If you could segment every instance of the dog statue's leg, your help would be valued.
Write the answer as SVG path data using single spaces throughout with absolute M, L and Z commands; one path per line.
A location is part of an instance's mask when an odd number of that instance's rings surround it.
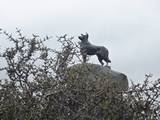
M 86 63 L 87 59 L 87 53 L 86 49 L 82 48 L 80 51 L 82 56 L 83 62 Z
M 102 66 L 104 65 L 104 64 L 100 55 L 97 55 L 98 59 Z
M 86 59 L 87 55 L 83 54 L 82 56 L 84 64 L 85 62 L 86 64 Z
M 105 61 L 107 66 L 109 65 L 107 64 L 111 62 L 108 57 L 103 60 Z

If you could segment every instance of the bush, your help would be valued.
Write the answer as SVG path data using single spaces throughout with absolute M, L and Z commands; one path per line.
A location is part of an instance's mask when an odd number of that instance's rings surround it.
M 11 41 L 13 46 L 8 48 L 3 52 L 2 51 L 0 57 L 5 60 L 7 64 L 0 71 L 6 71 L 7 75 L 6 79 L 0 80 L 0 119 L 3 120 L 72 120 L 145 120 L 160 120 L 160 78 L 152 83 L 150 81 L 151 75 L 146 75 L 146 79 L 145 79 L 143 84 L 139 84 L 135 85 L 134 82 L 127 91 L 116 91 L 113 89 L 108 89 L 107 91 L 102 89 L 96 89 L 95 85 L 90 81 L 82 79 L 78 79 L 78 80 L 71 76 L 67 76 L 67 68 L 72 65 L 76 64 L 77 59 L 80 63 L 81 60 L 78 48 L 79 46 L 73 42 L 73 37 L 69 38 L 65 35 L 58 38 L 58 42 L 62 45 L 60 50 L 54 50 L 45 46 L 44 42 L 52 38 L 47 36 L 43 39 L 36 35 L 34 35 L 30 38 L 24 37 L 20 29 L 16 29 L 17 37 L 15 38 L 10 34 L 2 30 L 0 31 L 1 35 L 5 35 L 7 39 Z

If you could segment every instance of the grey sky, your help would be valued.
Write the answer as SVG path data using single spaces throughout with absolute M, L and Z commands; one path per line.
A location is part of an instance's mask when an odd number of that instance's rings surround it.
M 159 52 L 160 38 L 160 0 L 0 0 L 0 27 L 10 32 L 14 32 L 16 27 L 21 28 L 27 36 L 32 33 L 36 33 L 43 36 L 48 35 L 54 36 L 58 35 L 62 35 L 66 33 L 71 36 L 75 36 L 75 40 L 78 40 L 77 36 L 82 33 L 88 32 L 90 36 L 89 39 L 91 42 L 97 45 L 104 45 L 109 49 L 110 53 L 110 58 L 112 61 L 111 65 L 113 69 L 119 71 L 123 72 L 128 75 L 129 78 L 136 82 L 144 80 L 144 73 L 152 73 L 156 78 L 160 77 L 160 56 Z M 97 57 L 92 57 L 90 62 L 98 63 Z M 50 47 L 55 48 L 55 43 L 54 39 L 49 45 Z M 4 40 L 0 40 L 0 45 L 8 45 Z

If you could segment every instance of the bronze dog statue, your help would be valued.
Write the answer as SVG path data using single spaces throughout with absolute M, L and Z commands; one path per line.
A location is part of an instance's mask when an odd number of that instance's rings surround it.
M 77 37 L 81 40 L 80 45 L 80 51 L 82 55 L 83 61 L 85 63 L 86 63 L 86 59 L 87 55 L 97 55 L 98 59 L 102 66 L 104 65 L 103 60 L 105 61 L 108 66 L 108 63 L 112 63 L 111 62 L 108 56 L 109 54 L 108 49 L 103 46 L 98 46 L 91 44 L 88 40 L 88 38 L 89 36 L 87 32 L 86 35 L 81 34 L 81 36 Z

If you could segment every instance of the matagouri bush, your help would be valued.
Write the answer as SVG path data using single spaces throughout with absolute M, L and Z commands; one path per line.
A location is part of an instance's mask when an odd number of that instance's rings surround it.
M 74 65 L 77 61 L 81 63 L 81 59 L 78 46 L 77 44 L 73 42 L 74 37 L 67 37 L 67 35 L 62 36 L 57 38 L 61 46 L 60 50 L 54 50 L 47 47 L 44 43 L 46 40 L 53 39 L 47 36 L 43 38 L 33 34 L 32 38 L 27 38 L 22 34 L 21 30 L 17 29 L 15 37 L 3 30 L 0 31 L 0 35 L 5 36 L 11 43 L 12 41 L 12 46 L 7 48 L 3 51 L 1 51 L 0 58 L 6 62 L 6 66 L 0 68 L 1 72 L 6 72 L 6 79 L 0 79 L 0 120 L 160 120 L 160 79 L 156 80 L 153 82 L 150 81 L 151 75 L 146 75 L 146 79 L 144 80 L 143 84 L 136 84 L 132 83 L 127 91 L 116 91 L 112 89 L 105 90 L 101 89 L 95 89 L 94 83 L 93 85 L 91 81 L 80 79 L 76 79 L 71 76 L 67 76 L 68 67 Z

